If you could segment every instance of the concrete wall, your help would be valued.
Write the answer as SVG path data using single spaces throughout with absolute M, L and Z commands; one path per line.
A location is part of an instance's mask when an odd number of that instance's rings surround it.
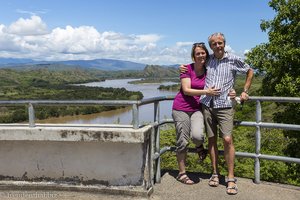
M 99 184 L 109 186 L 145 186 L 149 185 L 149 167 L 148 169 L 149 146 L 151 127 L 147 126 L 136 130 L 131 128 L 81 127 L 47 127 L 38 126 L 33 128 L 25 127 L 0 126 L 0 179 L 5 180 L 47 181 L 64 182 L 71 182 L 87 184 Z

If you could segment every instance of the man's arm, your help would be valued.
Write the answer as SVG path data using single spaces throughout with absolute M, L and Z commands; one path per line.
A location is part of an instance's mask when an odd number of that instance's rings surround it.
M 246 80 L 244 85 L 244 89 L 240 96 L 242 102 L 243 101 L 248 100 L 249 97 L 248 94 L 252 81 L 254 73 L 253 69 L 251 68 L 247 71 L 246 76 Z
M 186 73 L 188 70 L 188 69 L 186 64 L 183 64 L 179 66 L 180 72 L 180 74 Z

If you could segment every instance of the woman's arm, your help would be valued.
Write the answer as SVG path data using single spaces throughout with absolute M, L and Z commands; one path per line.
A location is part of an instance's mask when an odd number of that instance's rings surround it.
M 220 94 L 220 89 L 211 88 L 204 90 L 196 89 L 192 89 L 191 86 L 191 79 L 189 78 L 182 78 L 181 81 L 181 86 L 184 94 L 190 96 L 197 96 L 204 95 L 215 96 Z

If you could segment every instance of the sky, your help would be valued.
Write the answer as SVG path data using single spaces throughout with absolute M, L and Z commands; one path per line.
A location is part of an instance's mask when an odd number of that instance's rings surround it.
M 0 58 L 25 58 L 46 61 L 106 59 L 116 59 L 148 64 L 166 65 L 188 63 L 192 62 L 190 56 L 192 44 L 196 42 L 205 42 L 208 48 L 207 37 L 213 33 L 220 32 L 225 33 L 226 41 L 226 50 L 244 58 L 244 53 L 250 50 L 259 44 L 268 42 L 268 35 L 260 29 L 261 20 L 272 20 L 276 14 L 268 4 L 269 0 L 215 0 L 211 1 L 205 0 L 72 0 L 10 0 L 0 2 Z

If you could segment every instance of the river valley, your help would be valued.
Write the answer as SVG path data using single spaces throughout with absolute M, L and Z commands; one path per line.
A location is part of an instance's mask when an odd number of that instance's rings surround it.
M 93 114 L 87 115 L 68 116 L 56 118 L 51 118 L 44 120 L 37 120 L 37 123 L 41 123 L 80 124 L 131 124 L 132 118 L 132 107 L 127 107 L 125 108 Z M 178 92 L 166 91 L 158 90 L 159 85 L 169 85 L 174 84 L 174 82 L 152 83 L 137 84 L 133 84 L 127 83 L 131 81 L 138 80 L 140 79 L 119 79 L 117 80 L 108 80 L 101 82 L 94 82 L 83 84 L 82 85 L 93 87 L 101 87 L 124 88 L 130 91 L 140 91 L 144 94 L 144 99 L 149 98 L 170 95 L 174 95 Z M 153 121 L 154 105 L 152 104 L 148 104 L 140 107 L 139 110 L 139 120 L 141 124 Z M 160 118 L 171 118 L 172 101 L 161 101 L 160 104 Z

